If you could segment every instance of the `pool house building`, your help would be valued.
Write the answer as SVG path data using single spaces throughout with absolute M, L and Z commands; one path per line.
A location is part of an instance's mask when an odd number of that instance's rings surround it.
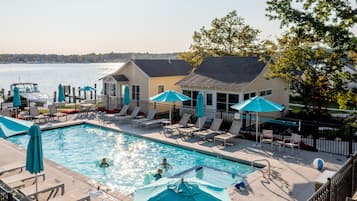
M 230 119 L 236 110 L 230 108 L 232 105 L 255 96 L 261 96 L 270 100 L 281 104 L 287 107 L 289 100 L 289 87 L 288 83 L 280 79 L 267 79 L 266 76 L 269 70 L 266 62 L 261 61 L 259 57 L 248 57 L 228 56 L 224 57 L 207 57 L 195 70 L 176 84 L 181 87 L 182 93 L 192 98 L 192 100 L 183 103 L 182 111 L 186 112 L 190 111 L 193 112 L 196 105 L 196 99 L 197 95 L 201 90 L 204 94 L 206 115 L 212 118 L 216 116 L 228 116 Z M 281 115 L 279 114 L 271 114 L 274 115 Z
M 149 98 L 166 90 L 171 90 L 180 91 L 180 87 L 175 84 L 182 79 L 192 71 L 192 68 L 189 64 L 182 60 L 161 60 L 155 59 L 151 60 L 147 59 L 144 60 L 140 59 L 134 60 L 132 59 L 127 62 L 115 72 L 106 76 L 101 79 L 103 83 L 102 100 L 103 98 L 104 107 L 111 110 L 120 108 L 123 104 L 124 88 L 125 86 L 129 86 L 130 102 L 131 107 L 139 105 L 141 109 L 141 111 L 147 113 L 150 107 L 151 109 L 155 103 L 150 103 Z M 157 110 L 165 110 L 169 107 L 161 106 L 155 106 Z

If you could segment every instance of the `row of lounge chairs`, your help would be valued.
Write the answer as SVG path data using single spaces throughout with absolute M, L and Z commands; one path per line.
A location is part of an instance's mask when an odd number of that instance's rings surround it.
M 44 193 L 48 194 L 47 199 L 45 200 L 58 201 L 70 200 L 85 201 L 90 201 L 90 195 L 76 192 L 65 192 L 65 187 L 64 183 L 59 180 L 55 178 L 46 179 L 45 173 L 35 174 L 31 174 L 24 170 L 25 166 L 24 162 L 17 161 L 0 167 L 0 181 L 9 187 L 13 189 L 18 191 L 18 193 L 30 199 L 38 200 L 38 195 Z M 36 191 L 36 186 L 35 182 L 37 179 L 37 194 Z M 57 196 L 60 192 L 61 196 Z M 36 176 L 38 178 L 35 180 Z
M 41 114 L 37 107 L 30 107 L 29 109 L 29 113 L 22 116 L 24 118 L 28 120 L 36 120 L 40 123 L 42 122 L 40 121 L 46 122 L 52 120 L 54 120 L 56 117 L 58 120 L 62 117 L 66 117 L 66 121 L 67 119 L 67 114 L 60 112 L 58 112 L 56 105 L 53 104 L 48 106 L 49 112 L 50 113 L 45 114 Z
M 189 124 L 188 122 L 191 116 L 190 114 L 183 114 L 181 120 L 176 124 L 165 126 L 163 127 L 165 135 L 180 135 L 184 138 L 194 137 L 198 137 L 205 141 L 211 138 L 215 141 L 219 141 L 223 142 L 223 146 L 226 146 L 227 142 L 231 140 L 236 137 L 240 136 L 241 123 L 238 119 L 233 121 L 229 131 L 227 132 L 220 130 L 221 125 L 223 120 L 219 118 L 214 118 L 209 128 L 204 130 L 204 126 L 207 118 L 205 116 L 197 119 L 195 125 Z
M 126 115 L 129 108 L 129 106 L 125 105 L 124 105 L 120 111 L 120 112 L 113 114 L 105 114 L 104 116 L 104 120 L 108 120 L 109 119 L 114 120 L 120 122 L 126 122 L 130 121 L 133 125 L 142 127 L 149 128 L 163 124 L 161 123 L 163 122 L 169 120 L 164 118 L 156 119 L 155 120 L 155 116 L 157 112 L 156 110 L 150 110 L 147 116 L 139 118 L 140 107 L 135 107 L 130 115 Z

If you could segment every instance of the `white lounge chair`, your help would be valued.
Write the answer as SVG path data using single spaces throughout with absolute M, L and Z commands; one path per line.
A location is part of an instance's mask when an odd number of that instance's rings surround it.
M 182 128 L 178 128 L 178 130 L 180 133 L 181 134 L 185 137 L 190 137 L 195 132 L 202 130 L 206 121 L 207 117 L 205 116 L 198 118 L 194 126 Z
M 121 121 L 126 121 L 136 118 L 140 111 L 140 107 L 135 107 L 131 114 L 132 115 L 121 116 L 115 117 L 116 120 Z
M 194 132 L 194 135 L 199 137 L 205 140 L 210 137 L 216 135 L 224 133 L 224 131 L 220 131 L 219 129 L 224 119 L 214 118 L 213 122 L 211 124 L 210 128 L 205 130 Z
M 24 162 L 18 161 L 17 161 L 1 166 L 0 167 L 0 176 L 8 172 L 9 172 L 13 171 L 18 170 L 20 169 L 21 173 L 22 171 L 25 166 Z
M 48 117 L 44 115 L 40 114 L 40 113 L 37 107 L 30 107 L 29 112 L 29 116 L 30 114 L 31 118 L 36 120 L 37 119 L 40 124 L 41 120 L 44 120 L 45 123 L 48 119 Z
M 240 135 L 240 132 L 239 134 L 241 127 L 241 121 L 235 120 L 234 120 L 230 128 L 229 132 L 219 135 L 218 135 L 214 137 L 214 141 L 221 141 L 223 142 L 223 146 L 225 147 L 228 140 L 230 140 Z
M 186 127 L 188 126 L 188 121 L 190 120 L 191 114 L 185 113 L 184 113 L 180 120 L 177 124 L 168 125 L 163 127 L 163 130 L 165 135 L 170 133 L 171 134 L 173 135 L 176 131 L 179 131 L 176 129 Z
M 146 118 L 137 119 L 133 119 L 132 122 L 134 124 L 140 126 L 140 125 L 142 122 L 149 121 L 153 120 L 155 116 L 157 111 L 155 110 L 150 110 Z
M 294 148 L 296 148 L 300 149 L 301 139 L 301 135 L 295 134 L 293 133 L 290 138 L 284 139 L 283 145 L 286 147 L 291 147 L 293 153 Z M 288 141 L 290 142 L 287 142 Z
M 169 120 L 165 118 L 161 118 L 163 119 L 155 119 L 153 120 L 140 122 L 139 125 L 144 127 L 149 128 L 155 126 L 159 126 L 164 122 Z
M 56 117 L 58 118 L 58 121 L 60 117 L 66 117 L 66 121 L 67 119 L 67 114 L 65 113 L 59 112 L 58 113 L 57 108 L 55 104 L 50 105 L 48 106 L 49 110 L 49 116 L 53 118 Z
M 44 173 L 40 173 L 36 175 L 37 174 L 32 174 L 26 171 L 22 171 L 21 173 L 6 177 L 0 179 L 0 181 L 1 181 L 11 188 L 17 188 L 24 187 L 25 185 L 25 181 L 33 179 L 36 177 L 42 177 L 43 180 L 45 180 L 45 175 Z
M 61 195 L 63 195 L 65 190 L 64 187 L 64 183 L 56 179 L 50 179 L 52 180 L 47 180 L 43 182 L 41 182 L 37 184 L 38 185 L 37 194 L 36 192 L 36 184 L 23 188 L 18 189 L 19 193 L 20 193 L 29 198 L 38 200 L 38 194 L 43 193 L 50 192 L 47 199 L 45 200 L 49 200 L 51 198 L 56 197 L 56 196 L 60 189 L 61 191 Z
M 109 114 L 105 114 L 103 115 L 104 119 L 105 120 L 112 119 L 119 116 L 124 116 L 126 115 L 129 108 L 129 105 L 124 105 L 118 113 Z

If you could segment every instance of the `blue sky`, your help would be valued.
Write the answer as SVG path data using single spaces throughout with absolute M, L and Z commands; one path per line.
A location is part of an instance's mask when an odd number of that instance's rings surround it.
M 278 21 L 272 22 L 265 17 L 265 0 L 131 0 L 60 0 L 56 1 L 46 0 L 0 0 L 0 23 L 1 27 L 0 42 L 0 53 L 43 53 L 74 54 L 118 52 L 151 52 L 155 53 L 166 52 L 187 51 L 192 40 L 192 34 L 202 26 L 208 26 L 215 17 L 222 17 L 232 10 L 237 10 L 237 14 L 245 19 L 246 23 L 261 30 L 263 38 L 276 38 L 281 32 Z

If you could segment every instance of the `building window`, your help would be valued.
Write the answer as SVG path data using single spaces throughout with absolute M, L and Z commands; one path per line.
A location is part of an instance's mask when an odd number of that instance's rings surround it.
M 248 100 L 250 98 L 250 94 L 249 93 L 245 93 L 244 96 L 244 100 Z
M 250 94 L 250 98 L 257 96 L 256 95 L 256 93 L 255 92 L 251 92 Z
M 249 93 L 245 93 L 244 96 L 244 100 L 247 100 L 256 96 L 256 92 L 251 92 Z
M 138 85 L 132 85 L 132 99 L 135 100 L 140 100 L 140 86 Z
M 104 83 L 104 91 L 103 89 L 104 95 L 106 95 L 108 94 L 108 83 Z
M 109 90 L 109 95 L 112 96 L 116 96 L 116 84 L 110 84 L 109 87 L 110 85 Z
M 227 94 L 225 93 L 217 93 L 217 110 L 226 111 L 227 109 Z
M 164 92 L 164 85 L 158 85 L 158 93 L 160 93 Z
M 212 106 L 213 104 L 212 99 L 212 97 L 213 99 L 212 94 L 208 93 L 207 95 L 206 93 L 206 105 L 208 106 Z
M 198 91 L 184 90 L 183 89 L 183 94 L 191 98 L 192 99 L 188 101 L 184 101 L 183 104 L 185 106 L 196 106 L 197 102 L 197 99 Z
M 228 94 L 228 111 L 237 111 L 233 109 L 232 110 L 231 106 L 239 102 L 239 95 L 237 94 Z
M 264 91 L 260 91 L 260 96 L 268 96 L 272 94 L 272 90 L 262 90 Z

